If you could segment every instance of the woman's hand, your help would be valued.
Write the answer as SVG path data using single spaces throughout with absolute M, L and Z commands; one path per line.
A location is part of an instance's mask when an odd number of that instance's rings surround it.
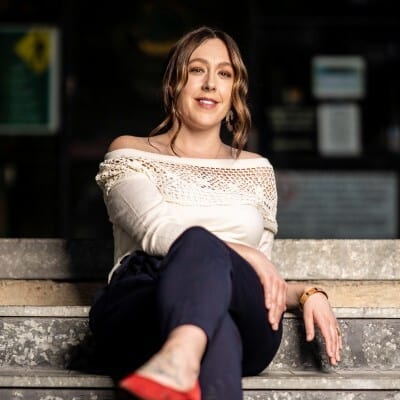
M 276 268 L 264 254 L 258 250 L 244 245 L 228 242 L 227 245 L 229 246 L 241 255 L 250 264 L 257 274 L 260 280 L 264 290 L 265 304 L 266 308 L 268 311 L 268 320 L 273 330 L 278 330 L 280 321 L 284 312 L 286 311 L 287 295 L 288 286 L 285 280 L 280 275 Z
M 286 299 L 288 286 L 287 284 L 280 275 L 276 268 L 269 260 L 265 260 L 263 263 L 253 266 L 260 280 L 264 290 L 265 302 L 266 309 L 269 311 L 268 316 L 268 320 L 273 330 L 278 330 L 280 321 L 284 312 L 286 311 Z
M 315 327 L 318 327 L 324 339 L 327 356 L 331 365 L 336 365 L 340 360 L 340 353 L 343 347 L 341 332 L 338 322 L 325 295 L 321 293 L 315 293 L 308 298 L 304 304 L 303 311 L 303 315 L 306 333 L 306 340 L 311 341 L 315 338 Z

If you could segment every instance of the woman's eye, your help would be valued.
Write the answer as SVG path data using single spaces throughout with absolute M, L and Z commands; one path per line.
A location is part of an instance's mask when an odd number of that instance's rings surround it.
M 222 71 L 221 70 L 220 75 L 225 78 L 230 78 L 232 77 L 232 73 L 229 71 Z
M 199 73 L 203 72 L 203 68 L 199 67 L 192 67 L 191 69 L 190 67 L 190 72 L 195 73 Z

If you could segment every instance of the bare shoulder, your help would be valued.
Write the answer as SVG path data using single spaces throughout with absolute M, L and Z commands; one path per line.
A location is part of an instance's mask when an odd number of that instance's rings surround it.
M 261 155 L 257 153 L 244 150 L 242 150 L 242 151 L 239 158 L 242 159 L 262 158 L 262 156 Z
M 130 135 L 121 135 L 114 139 L 111 143 L 108 148 L 108 152 L 116 150 L 130 148 L 147 151 L 149 149 L 148 138 L 146 137 L 142 137 Z

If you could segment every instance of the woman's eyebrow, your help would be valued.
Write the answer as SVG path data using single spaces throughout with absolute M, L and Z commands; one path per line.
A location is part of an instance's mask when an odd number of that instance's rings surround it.
M 202 58 L 196 58 L 191 60 L 190 59 L 189 64 L 190 64 L 194 62 L 201 62 L 206 64 L 210 64 L 209 63 L 206 59 Z M 226 61 L 223 61 L 219 63 L 216 65 L 221 66 L 227 66 L 232 67 L 232 64 L 230 62 Z

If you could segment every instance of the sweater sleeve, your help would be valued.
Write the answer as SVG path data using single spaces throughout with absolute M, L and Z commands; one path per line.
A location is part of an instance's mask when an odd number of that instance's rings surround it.
M 132 237 L 133 237 L 145 252 L 155 255 L 165 255 L 172 243 L 187 227 L 182 225 L 174 218 L 169 210 L 169 205 L 163 198 L 155 183 L 151 180 L 149 175 L 143 170 L 139 164 L 133 163 L 123 164 L 110 161 L 101 164 L 99 173 L 96 177 L 96 181 L 103 190 L 104 198 L 110 220 L 114 224 L 119 226 Z
M 262 201 L 261 201 L 264 212 L 263 219 L 264 217 L 264 229 L 259 243 L 258 248 L 261 251 L 271 260 L 272 250 L 274 238 L 278 230 L 278 226 L 276 218 L 277 212 L 277 203 L 278 201 L 275 174 L 272 167 L 267 169 L 261 183 L 263 190 L 261 191 Z
M 259 250 L 267 256 L 269 260 L 271 260 L 272 250 L 274 238 L 274 234 L 269 230 L 268 229 L 264 229 L 260 242 L 258 246 L 258 250 Z

